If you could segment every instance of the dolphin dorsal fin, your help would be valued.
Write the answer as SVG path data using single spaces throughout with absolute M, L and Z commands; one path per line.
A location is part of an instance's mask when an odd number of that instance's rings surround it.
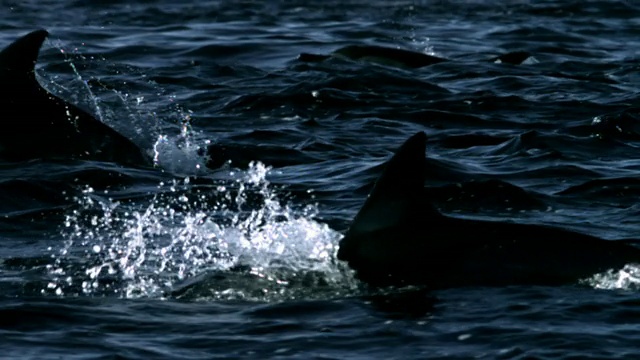
M 36 30 L 18 39 L 0 52 L 0 74 L 4 74 L 5 78 L 16 78 L 24 76 L 35 79 L 34 70 L 35 64 L 41 47 L 48 34 L 47 30 Z
M 427 214 L 431 216 L 441 216 L 429 203 L 424 203 L 423 199 L 425 176 L 425 154 L 427 137 L 424 132 L 419 132 L 407 140 L 387 163 L 384 170 L 355 219 L 349 231 L 353 233 L 366 233 L 393 227 L 412 217 L 411 212 L 419 211 L 422 215 Z

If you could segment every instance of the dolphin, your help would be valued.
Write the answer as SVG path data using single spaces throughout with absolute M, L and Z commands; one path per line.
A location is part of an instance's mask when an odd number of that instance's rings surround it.
M 353 60 L 362 60 L 389 66 L 412 68 L 418 68 L 438 63 L 447 61 L 446 59 L 434 56 L 408 50 L 378 46 L 362 45 L 350 45 L 336 50 L 330 55 L 323 55 L 303 53 L 298 56 L 299 60 L 308 62 L 321 61 L 336 56 L 347 58 Z
M 560 228 L 542 225 L 468 219 L 443 215 L 433 206 L 425 189 L 426 161 L 425 154 L 427 137 L 424 132 L 419 132 L 408 139 L 386 164 L 385 169 L 339 244 L 338 259 L 347 262 L 359 279 L 373 286 L 395 286 L 416 285 L 436 289 L 467 286 L 553 285 L 574 283 L 601 272 L 620 269 L 626 265 L 640 262 L 640 250 L 632 245 L 633 240 L 608 240 Z
M 114 162 L 127 165 L 152 166 L 151 158 L 131 141 L 85 111 L 74 105 L 69 103 L 50 93 L 41 86 L 36 79 L 34 68 L 41 46 L 48 35 L 47 30 L 36 30 L 25 35 L 15 41 L 0 52 L 0 108 L 4 129 L 0 134 L 0 160 L 9 161 L 23 161 L 33 159 L 75 159 Z
M 360 61 L 365 61 L 393 67 L 406 68 L 419 68 L 435 64 L 450 61 L 447 59 L 409 50 L 371 45 L 350 45 L 338 49 L 327 55 L 304 53 L 299 54 L 298 60 L 305 62 L 320 62 L 332 57 L 340 57 Z M 490 62 L 499 63 L 508 63 L 514 65 L 519 65 L 532 55 L 524 51 L 516 51 L 497 56 L 489 59 Z

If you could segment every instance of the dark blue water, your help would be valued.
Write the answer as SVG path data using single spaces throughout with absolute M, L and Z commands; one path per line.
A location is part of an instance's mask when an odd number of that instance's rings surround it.
M 157 168 L 144 170 L 97 162 L 39 160 L 0 164 L 0 358 L 114 359 L 308 358 L 321 359 L 529 358 L 635 358 L 640 340 L 639 269 L 631 266 L 618 273 L 601 274 L 580 285 L 558 287 L 465 288 L 427 293 L 413 289 L 374 291 L 355 280 L 349 270 L 335 259 L 337 243 L 377 178 L 382 164 L 405 139 L 420 129 L 428 134 L 429 186 L 442 212 L 459 216 L 557 225 L 609 239 L 638 237 L 640 226 L 640 97 L 639 90 L 640 8 L 633 2 L 577 1 L 502 2 L 396 1 L 144 2 L 25 1 L 1 4 L 0 47 L 33 30 L 45 27 L 51 34 L 41 52 L 37 71 L 40 82 L 52 92 L 83 107 L 154 155 Z M 382 45 L 427 53 L 452 60 L 415 70 L 339 58 L 307 63 L 298 59 L 300 53 L 326 54 L 344 45 Z M 492 58 L 516 50 L 533 54 L 521 65 L 491 62 Z M 201 153 L 212 145 L 211 160 Z

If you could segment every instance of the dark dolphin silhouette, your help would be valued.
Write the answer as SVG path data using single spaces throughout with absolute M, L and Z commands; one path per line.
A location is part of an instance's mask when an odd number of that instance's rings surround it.
M 325 60 L 332 57 L 340 57 L 347 58 L 352 60 L 365 61 L 389 66 L 405 68 L 419 68 L 443 62 L 450 61 L 447 59 L 418 52 L 402 49 L 370 45 L 350 45 L 338 49 L 327 55 L 302 53 L 298 56 L 298 60 L 306 62 L 317 62 Z M 516 65 L 520 64 L 530 57 L 530 53 L 523 51 L 517 51 L 508 53 L 489 59 L 490 62 L 505 63 Z
M 0 134 L 0 159 L 7 161 L 20 161 L 45 158 L 50 159 L 79 159 L 114 162 L 130 165 L 152 166 L 151 158 L 131 141 L 85 111 L 61 99 L 42 88 L 36 79 L 34 69 L 41 45 L 49 34 L 44 30 L 36 30 L 18 39 L 0 52 L 0 108 L 4 129 Z
M 593 236 L 550 226 L 475 220 L 445 216 L 434 208 L 424 188 L 426 164 L 425 151 L 427 137 L 422 131 L 407 140 L 389 161 L 371 193 L 340 243 L 338 258 L 347 262 L 361 280 L 375 286 L 425 285 L 433 289 L 464 286 L 546 285 L 557 285 L 577 282 L 592 275 L 612 269 L 619 269 L 628 264 L 640 262 L 640 250 L 625 241 L 604 240 Z

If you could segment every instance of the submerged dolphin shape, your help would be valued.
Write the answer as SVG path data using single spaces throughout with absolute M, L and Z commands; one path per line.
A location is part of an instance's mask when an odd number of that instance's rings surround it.
M 426 134 L 419 132 L 407 140 L 387 163 L 386 168 L 340 243 L 338 259 L 346 261 L 361 280 L 375 286 L 402 285 L 425 285 L 434 289 L 463 286 L 555 285 L 571 283 L 611 269 L 619 269 L 628 264 L 640 262 L 640 250 L 624 241 L 605 240 L 592 236 L 549 226 L 463 219 L 443 215 L 433 207 L 424 189 Z
M 7 161 L 20 161 L 43 158 L 80 159 L 115 162 L 131 165 L 152 166 L 152 161 L 144 152 L 131 141 L 83 110 L 61 99 L 42 88 L 36 79 L 34 69 L 41 45 L 49 34 L 44 30 L 36 30 L 18 39 L 0 52 L 0 106 L 1 118 L 4 123 L 4 129 L 0 134 L 0 159 Z
M 298 56 L 298 60 L 306 62 L 319 62 L 335 56 L 347 58 L 353 60 L 360 60 L 394 67 L 415 68 L 419 68 L 443 62 L 450 61 L 447 59 L 409 50 L 370 45 L 349 45 L 336 50 L 329 55 L 303 53 Z M 530 53 L 522 51 L 518 51 L 505 54 L 489 59 L 489 61 L 499 63 L 507 63 L 515 65 L 520 64 L 530 57 Z
M 302 61 L 312 62 L 317 61 L 322 61 L 333 56 L 338 56 L 345 57 L 352 60 L 363 60 L 375 63 L 391 66 L 413 68 L 418 68 L 438 63 L 447 61 L 446 59 L 408 50 L 378 46 L 362 45 L 350 45 L 336 50 L 330 55 L 323 55 L 303 53 L 299 55 L 298 59 Z

